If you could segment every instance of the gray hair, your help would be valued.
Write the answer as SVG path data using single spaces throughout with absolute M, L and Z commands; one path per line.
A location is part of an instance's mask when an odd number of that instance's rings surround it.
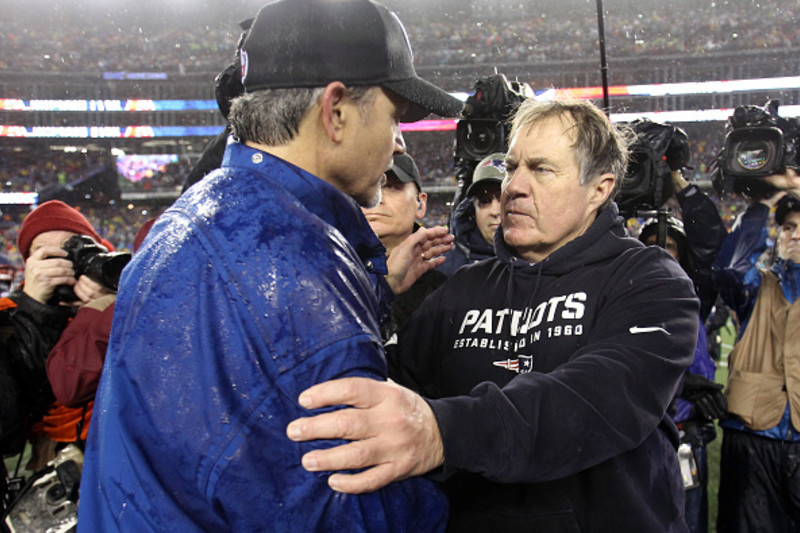
M 521 129 L 532 127 L 535 123 L 552 118 L 566 118 L 571 121 L 574 140 L 573 146 L 580 171 L 580 185 L 587 185 L 595 178 L 605 173 L 612 173 L 615 178 L 615 186 L 607 201 L 598 210 L 604 209 L 611 203 L 626 173 L 629 157 L 629 149 L 635 138 L 635 133 L 629 128 L 612 124 L 607 116 L 596 106 L 589 101 L 572 99 L 541 102 L 530 97 L 520 105 L 513 116 L 510 135 L 512 139 Z
M 317 104 L 324 92 L 325 87 L 307 88 L 268 89 L 245 94 L 233 100 L 229 116 L 232 135 L 242 142 L 250 141 L 270 146 L 281 146 L 291 141 L 298 132 L 302 121 L 313 106 Z M 364 111 L 374 99 L 374 86 L 360 86 L 347 88 L 347 95 Z

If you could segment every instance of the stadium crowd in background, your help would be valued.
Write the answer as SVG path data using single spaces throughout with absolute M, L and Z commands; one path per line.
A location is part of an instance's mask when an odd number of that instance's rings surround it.
M 209 82 L 231 56 L 231 43 L 237 40 L 239 19 L 232 20 L 234 8 L 198 30 L 189 19 L 172 24 L 146 17 L 124 26 L 120 17 L 83 14 L 92 20 L 91 32 L 77 24 L 49 25 L 47 17 L 28 17 L 23 25 L 12 17 L 0 21 L 0 79 L 21 73 L 54 77 L 63 73 L 88 73 L 97 78 L 107 71 L 168 72 L 172 82 L 186 74 L 208 75 Z M 433 73 L 439 67 L 462 65 L 485 67 L 506 64 L 584 60 L 597 54 L 596 12 L 587 0 L 580 9 L 567 10 L 568 1 L 561 6 L 541 5 L 520 15 L 520 4 L 510 0 L 474 0 L 470 3 L 441 0 L 453 8 L 447 17 L 433 17 L 424 9 L 410 9 L 407 0 L 388 0 L 383 3 L 396 10 L 405 23 L 415 52 L 414 64 Z M 796 48 L 800 38 L 800 4 L 783 0 L 707 2 L 700 6 L 687 0 L 675 0 L 667 14 L 657 2 L 629 0 L 631 9 L 607 9 L 606 35 L 609 54 L 616 58 L 671 57 L 684 58 L 714 53 Z M 109 169 L 118 176 L 116 185 L 123 194 L 177 193 L 200 154 L 191 152 L 178 154 L 177 160 L 145 173 L 141 179 L 126 178 L 106 151 L 53 149 L 45 140 L 11 140 L 0 145 L 0 192 L 38 192 L 42 203 L 54 191 L 67 191 L 100 170 Z M 426 215 L 419 223 L 425 227 L 448 225 L 453 211 L 454 165 L 454 131 L 419 131 L 404 134 L 408 152 L 413 154 L 419 170 L 419 186 L 428 191 Z M 137 229 L 167 209 L 171 202 L 144 197 L 141 201 L 83 199 L 72 204 L 102 239 L 120 251 L 133 251 Z M 682 124 L 689 133 L 689 166 L 683 171 L 690 182 L 700 184 L 716 206 L 728 231 L 750 202 L 741 195 L 718 195 L 709 185 L 709 175 L 724 143 L 725 133 L 719 122 Z M 0 215 L 0 253 L 18 269 L 10 286 L 17 289 L 24 276 L 24 261 L 17 247 L 20 227 L 33 206 L 3 206 Z M 0 98 L 32 98 L 23 85 L 7 84 L 11 94 L 0 94 Z M 625 83 L 652 83 L 645 68 L 631 73 Z M 764 244 L 776 244 L 780 229 L 766 223 Z M 678 220 L 683 216 L 674 197 L 666 203 Z M 627 221 L 634 237 L 644 218 Z M 784 65 L 776 65 L 774 76 L 794 74 Z M 769 267 L 769 253 L 758 258 L 758 266 Z M 533 81 L 547 84 L 548 69 L 542 69 L 541 78 Z M 264 0 L 249 0 L 258 8 Z M 0 401 L 13 403 L 13 395 Z
M 238 20 L 230 20 L 231 13 L 221 13 L 216 24 L 207 24 L 200 33 L 188 22 L 168 24 L 152 19 L 133 25 L 115 16 L 89 16 L 93 23 L 91 35 L 70 24 L 53 26 L 44 18 L 32 18 L 23 28 L 11 19 L 0 20 L 0 70 L 101 72 L 106 71 L 216 72 L 229 61 L 231 43 L 236 41 Z M 386 2 L 406 20 L 411 42 L 416 44 L 415 65 L 483 64 L 580 59 L 593 55 L 597 48 L 597 29 L 594 23 L 593 3 L 586 3 L 565 13 L 564 6 L 542 4 L 522 11 L 512 3 L 501 9 L 492 2 L 473 1 L 446 17 L 432 16 L 432 10 L 406 6 L 401 2 Z M 793 47 L 800 39 L 800 28 L 797 24 L 798 6 L 782 0 L 763 0 L 757 6 L 766 11 L 781 9 L 782 17 L 759 16 L 752 3 L 743 1 L 712 2 L 702 5 L 674 2 L 667 14 L 659 3 L 641 2 L 632 9 L 608 9 L 608 50 L 616 57 L 667 55 Z

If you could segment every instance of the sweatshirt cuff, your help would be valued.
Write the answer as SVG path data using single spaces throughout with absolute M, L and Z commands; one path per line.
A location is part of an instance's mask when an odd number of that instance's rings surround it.
M 498 416 L 490 401 L 486 397 L 459 396 L 435 400 L 427 400 L 432 409 L 437 421 L 443 445 L 444 461 L 442 468 L 432 473 L 433 477 L 440 481 L 448 478 L 458 471 L 464 471 L 481 474 L 485 474 L 490 470 L 496 471 L 501 465 L 489 465 L 494 461 L 502 461 L 502 456 L 497 456 L 494 450 L 503 449 L 501 441 L 505 438 L 501 429 L 493 430 L 491 420 L 497 420 Z

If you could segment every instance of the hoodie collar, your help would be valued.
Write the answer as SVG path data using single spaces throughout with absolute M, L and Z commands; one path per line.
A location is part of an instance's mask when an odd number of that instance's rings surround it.
M 599 213 L 597 217 L 585 233 L 574 239 L 552 253 L 542 261 L 536 264 L 528 263 L 517 254 L 516 250 L 505 243 L 501 226 L 495 236 L 495 248 L 499 259 L 506 264 L 524 271 L 530 270 L 535 267 L 538 273 L 563 274 L 581 266 L 603 260 L 616 255 L 632 246 L 628 241 L 635 242 L 635 239 L 619 239 L 626 236 L 624 221 L 620 216 L 617 205 L 613 203 Z

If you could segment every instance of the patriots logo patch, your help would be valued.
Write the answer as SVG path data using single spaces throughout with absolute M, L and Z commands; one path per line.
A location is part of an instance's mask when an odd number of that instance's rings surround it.
M 530 373 L 532 370 L 532 356 L 519 355 L 517 359 L 509 359 L 492 362 L 493 366 L 501 367 L 516 373 Z

